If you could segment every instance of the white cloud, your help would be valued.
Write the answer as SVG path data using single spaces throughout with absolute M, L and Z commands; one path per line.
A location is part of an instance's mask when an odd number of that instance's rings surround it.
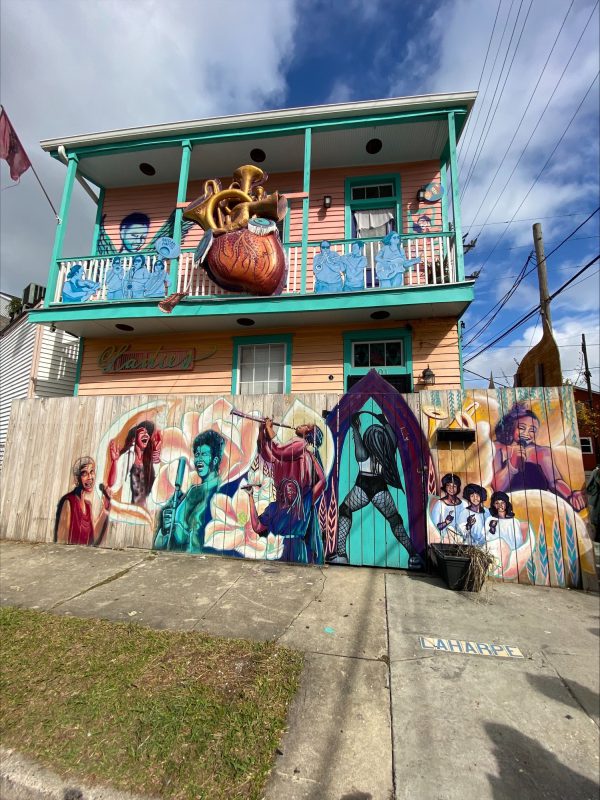
M 575 4 L 569 16 L 517 137 L 491 188 L 489 184 L 523 113 L 568 7 L 562 0 L 548 0 L 541 15 L 533 5 L 502 98 L 498 101 L 503 79 L 492 106 L 494 91 L 517 10 L 517 4 L 502 5 L 490 53 L 472 118 L 462 140 L 461 184 L 465 186 L 470 163 L 476 151 L 486 118 L 493 119 L 477 168 L 466 190 L 462 206 L 462 219 L 472 224 L 483 200 L 476 222 L 483 223 L 500 194 L 549 98 L 593 9 L 592 1 Z M 438 7 L 419 37 L 420 53 L 432 53 L 435 57 L 424 59 L 415 51 L 416 40 L 410 41 L 390 83 L 390 94 L 474 90 L 478 85 L 494 19 L 495 5 L 474 0 L 449 0 Z M 518 213 L 517 218 L 554 216 L 589 207 L 597 196 L 597 171 L 589 168 L 598 159 L 598 92 L 596 86 L 591 92 L 554 157 Z M 598 70 L 597 10 L 526 152 L 492 214 L 490 221 L 510 219 L 536 178 Z M 469 265 L 476 269 L 504 229 L 490 226 L 484 229 Z M 511 225 L 500 247 L 531 241 L 531 223 Z M 572 219 L 562 219 L 547 225 L 546 238 L 573 225 Z M 491 73 L 507 14 L 511 14 L 501 52 Z M 507 63 L 508 67 L 520 30 L 519 22 Z M 478 225 L 470 225 L 471 236 L 478 232 Z M 487 95 L 485 91 L 490 73 L 492 77 Z M 414 66 L 416 62 L 426 64 L 429 68 Z
M 594 387 L 598 390 L 600 382 L 600 334 L 597 311 L 581 313 L 575 301 L 570 309 L 565 308 L 566 313 L 557 313 L 556 308 L 552 309 L 553 332 L 560 352 L 563 377 L 584 386 L 581 352 L 581 333 L 586 334 L 589 364 Z M 541 324 L 539 320 L 524 327 L 519 335 L 490 349 L 466 365 L 466 369 L 487 376 L 492 372 L 498 384 L 512 385 L 517 366 L 529 349 L 540 341 L 542 334 Z M 597 297 L 599 288 L 598 273 L 582 284 Z M 472 375 L 465 373 L 469 380 L 466 386 L 486 385 L 486 381 L 478 380 Z
M 258 110 L 283 104 L 286 90 L 285 73 L 291 54 L 297 19 L 296 0 L 277 0 L 276 9 L 270 0 L 222 0 L 218 3 L 147 0 L 105 0 L 96 3 L 77 0 L 4 0 L 1 4 L 2 98 L 11 120 L 58 209 L 66 169 L 40 152 L 38 140 L 56 136 Z M 46 282 L 54 233 L 53 215 L 30 170 L 15 189 L 2 193 L 2 290 L 19 294 L 28 281 Z M 80 255 L 89 251 L 96 208 L 76 185 L 64 252 Z M 0 175 L 3 187 L 11 183 L 4 161 Z

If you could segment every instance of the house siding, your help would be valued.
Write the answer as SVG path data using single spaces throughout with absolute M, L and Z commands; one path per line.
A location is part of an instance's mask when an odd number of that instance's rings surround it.
M 34 379 L 34 397 L 53 397 L 73 395 L 76 378 L 79 343 L 79 339 L 59 330 L 53 332 L 45 326 L 41 332 Z
M 315 170 L 311 175 L 309 210 L 309 241 L 345 238 L 345 178 L 388 174 L 392 173 L 400 176 L 402 207 L 402 233 L 409 233 L 409 210 L 415 204 L 418 189 L 425 184 L 440 179 L 440 166 L 438 161 Z M 174 183 L 161 185 L 120 188 L 106 190 L 103 209 L 104 227 L 116 250 L 121 250 L 119 230 L 122 219 L 132 212 L 138 211 L 148 215 L 151 221 L 146 246 L 166 221 L 176 205 L 177 187 Z M 301 172 L 271 174 L 266 186 L 267 191 L 291 192 L 301 192 L 303 180 Z M 302 242 L 302 201 L 291 199 L 289 213 L 289 242 Z M 188 232 L 183 241 L 184 248 L 195 248 L 204 232 L 195 224 Z M 188 202 L 201 194 L 204 180 L 190 180 L 186 194 Z M 437 210 L 435 230 L 441 230 L 441 202 L 432 206 Z M 326 211 L 322 208 L 322 199 L 325 194 L 332 196 L 332 207 Z M 221 179 L 223 186 L 228 186 L 232 179 L 227 177 Z
M 175 394 L 229 394 L 231 390 L 233 359 L 233 338 L 231 334 L 159 334 L 136 337 L 101 339 L 86 339 L 78 395 Z M 293 334 L 292 380 L 291 391 L 295 393 L 311 392 L 344 391 L 343 332 L 373 330 L 373 323 L 299 329 L 253 330 L 251 336 L 265 335 Z M 459 355 L 456 322 L 453 318 L 433 318 L 411 321 L 412 335 L 413 379 L 415 387 L 423 370 L 429 365 L 436 375 L 436 388 L 445 389 L 460 387 Z M 103 373 L 98 364 L 99 356 L 108 346 L 130 344 L 132 350 L 183 349 L 195 347 L 197 357 L 215 351 L 208 359 L 196 361 L 193 370 L 178 373 L 158 372 L 136 372 L 129 374 Z M 396 322 L 376 326 L 384 334 L 386 330 L 404 324 Z M 241 336 L 236 330 L 236 339 Z
M 27 398 L 29 394 L 36 337 L 36 327 L 28 323 L 27 315 L 23 317 L 5 330 L 0 339 L 0 464 L 2 459 L 7 436 L 12 403 L 14 399 Z

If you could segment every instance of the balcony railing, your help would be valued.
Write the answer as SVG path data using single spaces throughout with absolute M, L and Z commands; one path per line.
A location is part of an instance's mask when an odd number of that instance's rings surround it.
M 453 284 L 457 282 L 454 233 L 441 233 L 401 237 L 407 263 L 396 270 L 392 278 L 384 269 L 378 255 L 384 249 L 380 239 L 346 239 L 330 240 L 330 251 L 341 257 L 341 261 L 332 256 L 335 264 L 343 264 L 334 291 L 384 291 L 388 288 L 405 288 Z M 154 253 L 124 256 L 71 258 L 57 261 L 58 276 L 53 303 L 74 304 L 113 301 L 131 301 L 165 297 L 169 292 L 169 274 L 160 258 Z M 282 294 L 291 295 L 311 294 L 327 290 L 327 284 L 315 282 L 315 257 L 321 253 L 321 243 L 309 242 L 306 246 L 306 269 L 303 281 L 303 243 L 285 244 L 287 267 L 287 279 Z M 187 292 L 191 298 L 207 298 L 226 295 L 237 296 L 241 294 L 227 291 L 215 284 L 202 267 L 194 266 L 194 250 L 184 250 L 177 261 L 172 260 L 170 269 L 177 265 L 177 292 Z M 348 259 L 355 253 L 354 261 Z

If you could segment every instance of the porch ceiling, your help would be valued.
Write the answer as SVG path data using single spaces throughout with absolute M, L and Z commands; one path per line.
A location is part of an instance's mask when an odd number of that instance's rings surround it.
M 447 141 L 447 120 L 424 121 L 315 131 L 312 137 L 311 166 L 313 170 L 328 168 L 391 164 L 439 159 Z M 285 172 L 302 172 L 304 164 L 304 135 L 297 134 L 195 144 L 192 151 L 189 180 L 230 175 L 237 166 L 253 162 L 249 152 L 256 148 L 264 151 L 266 159 L 258 165 L 270 174 Z M 178 145 L 93 156 L 82 157 L 79 163 L 79 172 L 100 186 L 107 188 L 153 185 L 178 182 L 182 149 Z M 365 151 L 366 143 L 372 139 L 381 139 L 382 149 L 372 156 Z M 150 163 L 157 172 L 151 176 L 144 175 L 138 166 L 142 163 Z

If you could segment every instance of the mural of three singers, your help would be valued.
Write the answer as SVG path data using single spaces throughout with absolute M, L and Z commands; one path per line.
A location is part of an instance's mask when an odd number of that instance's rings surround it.
M 594 575 L 592 547 L 586 525 L 587 513 L 583 471 L 572 395 L 562 389 L 518 389 L 426 392 L 404 398 L 373 370 L 326 412 L 290 397 L 288 410 L 277 420 L 262 412 L 263 397 L 245 398 L 241 412 L 234 398 L 220 398 L 188 411 L 195 398 L 156 399 L 122 415 L 104 433 L 95 454 L 78 458 L 72 468 L 73 489 L 60 499 L 56 516 L 55 541 L 92 545 L 149 547 L 157 550 L 213 554 L 311 564 L 333 563 L 425 569 L 427 542 L 464 542 L 487 548 L 496 559 L 491 571 L 496 578 L 543 585 L 582 586 L 582 571 Z M 436 429 L 467 426 L 476 431 L 474 444 L 437 444 Z

